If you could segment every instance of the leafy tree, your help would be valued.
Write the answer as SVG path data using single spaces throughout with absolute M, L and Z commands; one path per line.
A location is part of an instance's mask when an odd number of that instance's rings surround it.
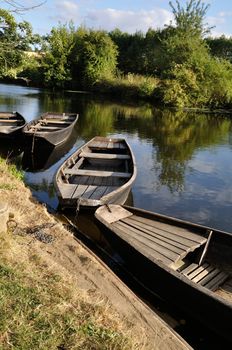
M 187 33 L 192 36 L 203 37 L 204 35 L 209 33 L 210 29 L 204 22 L 205 17 L 210 4 L 206 4 L 200 0 L 191 0 L 187 2 L 185 7 L 181 6 L 180 2 L 177 0 L 175 0 L 176 6 L 174 5 L 172 1 L 168 1 L 173 13 L 176 26 L 178 32 Z
M 17 24 L 13 16 L 7 10 L 0 9 L 0 75 L 5 76 L 10 75 L 12 69 L 16 69 L 22 62 L 24 53 L 23 54 L 23 50 L 27 49 L 32 39 L 32 30 L 31 25 L 27 22 L 22 22 Z
M 215 38 L 210 37 L 206 39 L 206 42 L 210 49 L 211 54 L 217 57 L 229 60 L 231 63 L 232 61 L 232 37 L 228 38 L 223 35 L 221 37 Z
M 167 29 L 167 38 L 162 42 L 163 56 L 163 75 L 164 81 L 161 83 L 159 93 L 161 93 L 162 99 L 165 104 L 182 107 L 187 106 L 197 106 L 208 105 L 212 107 L 227 105 L 232 102 L 231 77 L 232 65 L 223 61 L 211 57 L 209 49 L 204 39 L 205 34 L 209 32 L 209 28 L 204 24 L 204 20 L 208 5 L 206 5 L 199 0 L 190 0 L 185 7 L 181 7 L 179 1 L 176 1 L 176 7 L 170 2 L 174 14 L 175 22 L 175 26 L 171 24 Z
M 115 73 L 117 61 L 117 54 L 118 54 L 116 46 L 113 42 L 108 34 L 104 31 L 98 31 L 81 29 L 77 34 L 76 46 L 74 50 L 77 56 L 73 57 L 74 63 L 74 71 L 79 73 L 78 74 L 84 87 L 92 86 L 100 80 L 102 79 L 111 78 Z
M 169 3 L 173 12 L 175 21 L 175 25 L 171 24 L 166 30 L 166 39 L 162 40 L 163 52 L 163 69 L 169 69 L 173 67 L 177 64 L 185 64 L 191 61 L 196 51 L 208 56 L 208 49 L 206 44 L 203 39 L 205 33 L 208 33 L 209 29 L 204 23 L 204 20 L 208 5 L 204 5 L 200 0 L 191 0 L 187 3 L 185 8 L 181 6 L 178 0 L 176 0 L 176 8 L 171 1 Z
M 74 34 L 75 30 L 71 22 L 68 26 L 64 25 L 61 25 L 57 28 L 53 28 L 50 34 L 47 39 L 48 45 L 47 49 L 45 53 L 44 62 L 44 75 L 45 83 L 49 86 L 54 88 L 56 87 L 63 88 L 67 82 L 71 80 L 71 70 L 69 58 L 72 52 L 74 45 Z

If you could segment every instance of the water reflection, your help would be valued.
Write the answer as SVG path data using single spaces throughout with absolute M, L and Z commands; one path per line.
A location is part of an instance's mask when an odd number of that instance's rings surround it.
M 49 169 L 53 165 L 58 162 L 61 158 L 65 156 L 73 146 L 76 140 L 76 130 L 74 130 L 66 142 L 59 145 L 55 147 L 50 145 L 47 143 L 35 143 L 32 151 L 32 147 L 25 147 L 24 150 L 22 160 L 22 169 L 28 172 L 32 172 L 43 171 Z
M 13 160 L 22 154 L 23 150 L 21 142 L 19 140 L 5 139 L 0 139 L 0 157 L 1 157 L 8 160 Z
M 127 105 L 113 101 L 98 99 L 92 95 L 69 92 L 55 95 L 47 91 L 18 87 L 12 87 L 0 84 L 0 110 L 18 110 L 30 120 L 47 111 L 67 112 L 78 112 L 80 116 L 71 148 L 66 154 L 60 154 L 49 164 L 43 166 L 46 170 L 42 170 L 42 165 L 33 168 L 36 162 L 41 162 L 41 157 L 34 159 L 26 174 L 26 180 L 33 188 L 34 194 L 41 200 L 56 208 L 58 202 L 53 187 L 53 177 L 58 167 L 70 153 L 96 135 L 103 136 L 125 137 L 131 146 L 135 155 L 138 168 L 138 175 L 133 189 L 134 205 L 138 207 L 147 209 L 227 230 L 232 231 L 231 207 L 232 199 L 232 168 L 231 155 L 232 125 L 230 116 L 189 113 L 182 111 L 158 110 L 150 105 Z M 24 153 L 24 162 L 28 161 L 29 157 Z

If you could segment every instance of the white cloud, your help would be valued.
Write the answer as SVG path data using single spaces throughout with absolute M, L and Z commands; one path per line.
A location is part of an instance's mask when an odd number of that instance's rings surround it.
M 63 1 L 62 0 L 58 0 L 56 3 L 56 9 L 54 15 L 55 16 L 51 15 L 50 18 L 63 22 L 66 22 L 71 20 L 76 21 L 77 19 L 78 17 L 78 20 L 80 15 L 79 12 L 79 5 L 75 2 L 77 1 L 71 1 L 67 0 Z
M 108 8 L 109 9 L 97 10 L 89 10 L 86 15 L 85 20 L 86 25 L 91 27 L 105 29 L 109 31 L 118 28 L 123 31 L 131 33 L 135 32 L 138 30 L 146 32 L 149 27 L 162 28 L 165 24 L 169 24 L 173 18 L 172 13 L 164 9 L 156 9 L 149 11 L 142 10 L 138 11 L 125 11 Z
M 225 12 L 221 11 L 221 13 L 220 11 L 218 15 L 221 17 L 228 17 L 232 16 L 232 11 Z
M 226 21 L 224 17 L 223 16 L 219 16 L 215 17 L 216 16 L 209 16 L 211 17 L 207 17 L 207 22 L 210 26 L 214 26 L 224 24 Z
M 210 35 L 210 36 L 214 38 L 215 36 L 215 38 L 218 37 L 224 36 L 228 38 L 230 38 L 232 35 L 232 34 L 228 32 L 228 33 L 224 31 L 226 30 L 218 30 L 215 28 L 216 29 L 212 29 Z

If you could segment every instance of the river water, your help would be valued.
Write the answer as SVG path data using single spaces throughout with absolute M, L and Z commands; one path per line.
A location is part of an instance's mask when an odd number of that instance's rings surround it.
M 79 113 L 79 119 L 72 136 L 66 144 L 52 151 L 34 152 L 33 157 L 30 151 L 25 151 L 24 145 L 0 142 L 0 154 L 17 161 L 25 171 L 25 181 L 39 201 L 46 204 L 49 209 L 56 211 L 59 204 L 53 184 L 54 174 L 63 161 L 80 146 L 95 136 L 106 136 L 126 138 L 135 155 L 138 171 L 138 175 L 128 199 L 128 204 L 145 209 L 227 231 L 232 232 L 232 120 L 230 114 L 209 114 L 167 110 L 161 110 L 148 104 L 130 103 L 126 101 L 115 101 L 97 97 L 92 94 L 72 92 L 58 93 L 54 94 L 49 91 L 12 85 L 0 84 L 0 111 L 18 111 L 29 121 L 48 111 L 61 112 L 75 112 Z M 196 349 L 212 348 L 215 339 L 210 332 L 207 336 L 206 331 L 202 326 L 193 325 L 191 318 L 180 332 Z M 106 245 L 106 250 L 109 254 L 116 255 L 107 244 L 94 223 L 92 216 L 79 214 L 77 227 L 99 246 Z M 161 313 L 165 320 L 167 312 L 179 323 L 179 319 L 186 316 L 179 316 L 179 310 L 171 311 L 164 306 L 158 305 L 159 309 L 164 309 Z M 157 309 L 156 300 L 152 305 Z M 147 298 L 142 291 L 142 299 Z
M 47 111 L 66 112 L 79 112 L 79 119 L 74 133 L 68 143 L 55 154 L 35 154 L 32 160 L 30 153 L 24 154 L 23 159 L 23 164 L 26 171 L 26 182 L 32 189 L 36 197 L 53 209 L 57 208 L 58 202 L 53 185 L 53 177 L 58 167 L 70 153 L 96 135 L 126 138 L 134 152 L 138 169 L 138 174 L 130 198 L 130 203 L 137 207 L 146 209 L 224 230 L 232 232 L 232 120 L 230 115 L 223 114 L 219 115 L 168 110 L 161 110 L 148 104 L 128 103 L 124 101 L 112 101 L 89 94 L 70 92 L 56 94 L 43 90 L 12 85 L 0 84 L 0 111 L 18 111 L 29 121 L 37 117 L 42 113 Z

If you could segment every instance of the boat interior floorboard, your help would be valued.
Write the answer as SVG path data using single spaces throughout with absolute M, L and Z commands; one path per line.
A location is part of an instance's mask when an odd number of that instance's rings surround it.
M 228 277 L 228 274 L 222 271 L 208 262 L 204 263 L 204 264 L 199 266 L 198 264 L 194 263 L 191 264 L 187 267 L 181 271 L 181 273 L 194 282 L 199 284 L 206 288 L 211 290 L 214 291 L 218 289 L 220 285 L 221 285 L 225 282 Z

